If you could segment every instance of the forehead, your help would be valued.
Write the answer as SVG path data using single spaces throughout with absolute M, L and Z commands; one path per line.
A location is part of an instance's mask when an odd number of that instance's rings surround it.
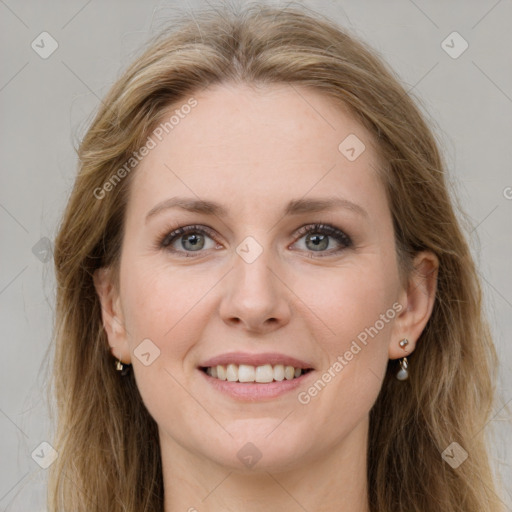
M 348 110 L 327 96 L 309 88 L 291 84 L 275 84 L 256 87 L 242 84 L 220 84 L 190 95 L 170 107 L 162 116 L 162 122 L 150 136 L 155 144 L 136 169 L 130 203 L 132 207 L 149 206 L 172 195 L 214 199 L 248 209 L 266 204 L 270 207 L 275 202 L 281 203 L 310 194 L 314 196 L 339 194 L 357 198 L 364 203 L 368 203 L 368 197 L 379 196 L 377 203 L 382 200 L 383 191 L 375 171 L 379 163 L 371 134 L 351 116 Z M 193 108 L 183 106 L 191 103 L 191 97 L 196 102 Z

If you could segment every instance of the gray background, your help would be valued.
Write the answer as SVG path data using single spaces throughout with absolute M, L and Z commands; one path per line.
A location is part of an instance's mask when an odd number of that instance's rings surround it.
M 0 0 L 0 25 L 2 72 L 0 76 L 1 146 L 0 227 L 0 318 L 2 330 L 0 368 L 0 510 L 43 512 L 46 473 L 30 456 L 42 441 L 50 440 L 44 390 L 48 370 L 43 358 L 51 337 L 54 285 L 48 240 L 52 240 L 76 171 L 75 149 L 102 97 L 150 34 L 160 27 L 177 8 L 184 10 L 206 2 L 120 1 L 77 0 L 48 2 Z M 328 0 L 298 2 L 329 15 L 375 47 L 399 74 L 407 87 L 419 100 L 441 141 L 456 192 L 473 225 L 467 233 L 482 276 L 486 304 L 500 357 L 498 401 L 486 430 L 496 429 L 496 443 L 492 446 L 497 468 L 508 486 L 499 496 L 512 511 L 512 474 L 511 425 L 503 406 L 512 399 L 512 276 L 511 268 L 512 172 L 512 70 L 510 54 L 512 47 L 512 4 L 511 0 L 391 1 Z M 49 32 L 60 46 L 49 58 L 43 60 L 30 46 L 43 30 Z M 456 59 L 446 53 L 440 43 L 455 30 L 468 42 L 469 48 Z

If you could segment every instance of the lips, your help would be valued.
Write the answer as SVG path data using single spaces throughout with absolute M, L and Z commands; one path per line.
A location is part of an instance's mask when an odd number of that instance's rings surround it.
M 292 366 L 295 368 L 300 368 L 306 370 L 310 370 L 314 369 L 313 365 L 309 362 L 280 353 L 267 353 L 253 354 L 245 352 L 232 352 L 219 355 L 211 358 L 201 363 L 198 368 L 203 369 L 220 365 L 227 365 L 229 364 L 259 366 L 269 364 L 273 366 L 276 365 Z

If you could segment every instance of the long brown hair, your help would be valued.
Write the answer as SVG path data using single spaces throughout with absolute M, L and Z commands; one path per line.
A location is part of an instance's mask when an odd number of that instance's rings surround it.
M 488 451 L 485 426 L 492 410 L 495 386 L 491 369 L 496 367 L 497 356 L 482 309 L 481 290 L 477 273 L 447 186 L 446 170 L 435 137 L 413 100 L 376 51 L 319 14 L 297 6 L 284 8 L 253 4 L 242 8 L 203 9 L 175 21 L 171 28 L 161 33 L 113 85 L 80 145 L 78 174 L 57 236 L 54 253 L 57 283 L 53 392 L 56 398 L 57 428 L 53 444 L 60 455 L 50 468 L 49 511 L 158 512 L 163 511 L 163 481 L 157 427 L 142 401 L 132 374 L 122 379 L 116 373 L 101 319 L 101 312 L 92 277 L 96 268 L 118 265 L 128 189 L 136 168 L 119 174 L 119 170 L 142 145 L 170 105 L 185 102 L 197 91 L 215 83 L 285 83 L 309 86 L 348 107 L 356 119 L 373 133 L 380 157 L 386 164 L 382 172 L 394 224 L 397 252 L 403 273 L 408 275 L 412 258 L 419 250 L 432 250 L 439 259 L 438 287 L 433 312 L 409 361 L 414 370 L 406 383 L 396 381 L 397 361 L 390 361 L 379 397 L 370 413 L 368 448 L 368 481 L 370 509 L 377 512 L 497 512 L 501 509 Z M 454 441 L 470 455 L 456 470 L 443 460 L 442 454 Z M 123 174 L 105 193 L 99 193 L 113 176 Z

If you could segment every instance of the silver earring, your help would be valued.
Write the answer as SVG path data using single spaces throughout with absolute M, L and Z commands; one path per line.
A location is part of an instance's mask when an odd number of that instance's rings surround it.
M 407 357 L 404 357 L 400 362 L 401 369 L 397 372 L 396 378 L 401 381 L 403 381 L 407 380 L 409 376 L 408 365 Z
M 407 380 L 409 376 L 408 365 L 407 357 L 404 357 L 400 362 L 400 367 L 401 367 L 396 376 L 397 379 L 401 381 Z M 409 343 L 408 339 L 404 337 L 399 343 L 400 347 L 406 350 L 406 348 L 405 348 Z

